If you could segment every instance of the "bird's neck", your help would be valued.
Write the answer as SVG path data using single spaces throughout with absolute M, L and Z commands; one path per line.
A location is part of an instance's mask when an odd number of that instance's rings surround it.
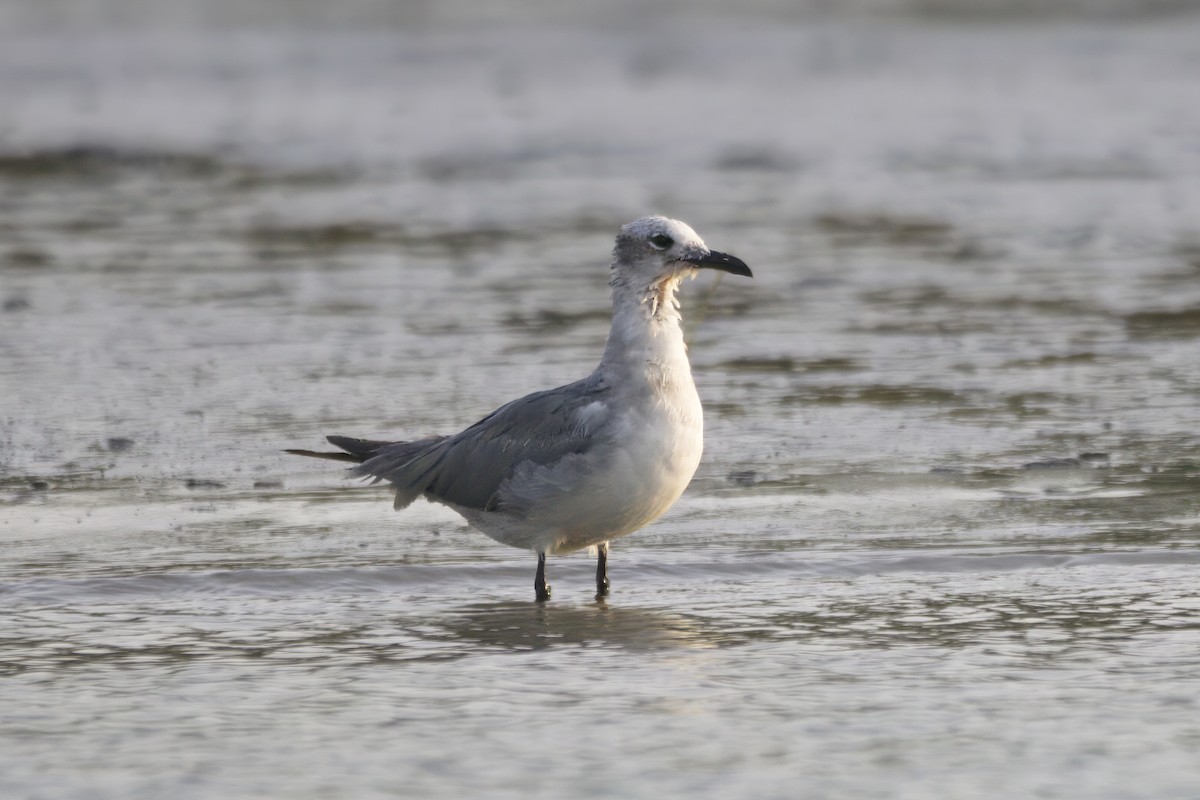
M 613 310 L 612 325 L 598 372 L 623 381 L 645 379 L 654 389 L 665 390 L 677 385 L 694 387 L 680 323 L 681 319 L 676 293 L 682 273 L 663 278 L 650 286 L 639 287 L 620 282 L 613 282 Z

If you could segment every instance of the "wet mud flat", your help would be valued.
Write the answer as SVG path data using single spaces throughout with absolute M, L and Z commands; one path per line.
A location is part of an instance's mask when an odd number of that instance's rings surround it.
M 70 34 L 20 36 L 0 48 L 0 84 L 11 101 L 0 150 L 0 696 L 0 794 L 16 797 L 212 797 L 234 786 L 248 796 L 795 796 L 905 796 L 1190 797 L 1197 785 L 1200 519 L 1200 160 L 1194 147 L 1200 30 L 1189 21 L 1124 26 L 760 25 L 539 36 L 472 32 Z M 345 481 L 335 467 L 286 458 L 282 448 L 317 446 L 325 433 L 400 437 L 456 430 L 514 396 L 581 377 L 595 365 L 607 327 L 607 252 L 619 224 L 652 210 L 678 217 L 755 268 L 754 282 L 697 281 L 682 290 L 691 356 L 706 411 L 706 458 L 692 487 L 668 517 L 612 548 L 610 601 L 595 605 L 586 556 L 551 560 L 552 604 L 525 603 L 533 557 L 493 543 L 427 503 L 393 515 L 386 491 Z M 677 107 L 724 109 L 700 126 Z

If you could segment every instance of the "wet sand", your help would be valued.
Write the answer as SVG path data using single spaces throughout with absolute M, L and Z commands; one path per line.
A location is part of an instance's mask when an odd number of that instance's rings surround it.
M 847 797 L 1189 797 L 1195 793 L 1200 616 L 1200 152 L 1197 148 L 1200 25 L 1190 19 L 1111 25 L 711 22 L 673 29 L 279 31 L 27 32 L 0 45 L 0 383 L 0 674 L 0 793 L 7 797 L 665 796 Z M 607 332 L 607 253 L 619 224 L 649 211 L 678 217 L 755 268 L 754 282 L 697 280 L 682 292 L 693 363 L 706 411 L 706 458 L 690 490 L 665 518 L 613 548 L 611 601 L 595 605 L 586 555 L 551 560 L 552 604 L 529 603 L 534 558 L 469 531 L 451 511 L 423 503 L 393 515 L 386 490 L 345 482 L 336 466 L 283 456 L 330 433 L 401 438 L 457 430 L 512 397 L 590 372 Z

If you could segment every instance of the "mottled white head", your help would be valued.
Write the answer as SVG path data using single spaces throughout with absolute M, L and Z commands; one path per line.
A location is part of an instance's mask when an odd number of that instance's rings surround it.
M 682 277 L 694 275 L 697 268 L 710 268 L 748 277 L 753 276 L 749 267 L 736 257 L 709 249 L 695 231 L 683 222 L 660 216 L 647 216 L 623 226 L 617 237 L 613 252 L 611 283 L 615 292 L 633 294 L 639 302 L 647 304 L 650 315 L 655 316 L 660 309 L 673 310 L 674 291 Z

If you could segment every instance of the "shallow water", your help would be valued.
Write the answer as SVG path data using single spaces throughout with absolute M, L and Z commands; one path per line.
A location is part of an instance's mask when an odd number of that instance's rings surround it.
M 114 32 L 21 28 L 0 45 L 0 507 L 0 794 L 6 797 L 424 796 L 1196 797 L 1200 742 L 1200 149 L 1200 22 L 1189 18 L 1106 27 L 740 22 L 699 19 L 686 27 L 466 30 L 452 26 L 321 33 Z M 612 548 L 612 599 L 593 603 L 586 555 L 551 560 L 552 603 L 530 603 L 533 556 L 499 546 L 428 503 L 393 515 L 385 490 L 345 483 L 335 466 L 282 456 L 284 446 L 316 447 L 324 433 L 402 437 L 454 430 L 520 393 L 581 377 L 595 364 L 607 326 L 606 255 L 619 224 L 649 211 L 677 216 L 754 267 L 754 281 L 702 279 L 684 288 L 684 311 L 707 422 L 706 458 L 689 492 L 665 518 Z

